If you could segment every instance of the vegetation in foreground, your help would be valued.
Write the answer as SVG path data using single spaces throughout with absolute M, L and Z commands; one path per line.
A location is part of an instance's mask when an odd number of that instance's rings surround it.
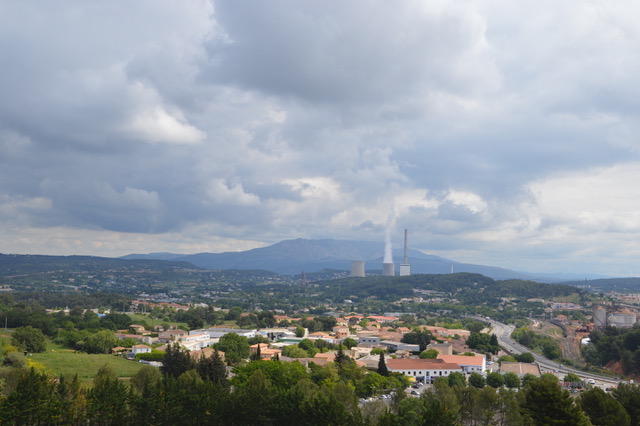
M 0 422 L 4 424 L 96 424 L 146 424 L 163 425 L 186 424 L 262 425 L 289 424 L 312 425 L 485 425 L 637 425 L 640 421 L 640 386 L 622 385 L 610 394 L 596 388 L 589 389 L 574 400 L 566 390 L 562 390 L 554 377 L 547 375 L 540 378 L 528 377 L 519 392 L 503 388 L 500 382 L 488 387 L 483 383 L 466 383 L 463 375 L 439 379 L 419 397 L 407 397 L 401 386 L 395 390 L 371 388 L 372 393 L 393 394 L 390 399 L 368 401 L 358 400 L 356 389 L 364 383 L 378 383 L 365 378 L 378 374 L 357 369 L 348 358 L 337 359 L 326 367 L 317 366 L 307 369 L 301 363 L 272 360 L 255 360 L 235 368 L 233 377 L 229 379 L 223 361 L 216 355 L 196 361 L 178 350 L 166 358 L 163 370 L 145 365 L 128 384 L 116 378 L 110 368 L 101 368 L 91 388 L 82 387 L 75 376 L 54 379 L 33 369 L 17 369 L 5 379 L 6 396 L 0 397 Z

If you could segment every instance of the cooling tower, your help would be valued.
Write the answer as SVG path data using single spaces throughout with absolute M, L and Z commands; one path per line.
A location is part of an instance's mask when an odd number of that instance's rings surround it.
M 382 275 L 385 276 L 395 276 L 394 263 L 383 263 L 383 271 Z
M 365 277 L 365 262 L 363 261 L 353 261 L 351 265 L 351 272 L 350 276 L 353 277 Z

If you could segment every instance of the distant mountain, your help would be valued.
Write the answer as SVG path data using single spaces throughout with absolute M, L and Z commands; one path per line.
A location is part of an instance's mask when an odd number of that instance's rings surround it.
M 198 267 L 209 269 L 260 269 L 288 275 L 298 274 L 302 271 L 311 272 L 332 269 L 350 271 L 352 261 L 364 260 L 367 273 L 381 273 L 382 267 L 384 244 L 380 242 L 371 242 L 325 239 L 315 240 L 305 239 L 283 240 L 273 245 L 241 252 L 203 253 L 184 255 L 167 253 L 135 254 L 122 257 L 126 259 L 156 259 L 189 262 Z M 568 281 L 567 274 L 537 274 L 514 271 L 497 267 L 462 263 L 414 250 L 409 250 L 409 259 L 412 274 L 444 274 L 454 272 L 478 273 L 494 279 L 502 280 L 509 279 L 521 279 L 545 282 Z M 393 254 L 397 272 L 403 259 L 403 250 L 394 250 Z

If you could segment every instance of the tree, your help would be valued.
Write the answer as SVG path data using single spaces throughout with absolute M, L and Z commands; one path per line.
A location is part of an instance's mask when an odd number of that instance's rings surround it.
M 516 358 L 510 355 L 504 355 L 498 358 L 498 362 L 501 366 L 502 362 L 516 362 Z
M 192 317 L 188 322 L 188 326 L 190 330 L 200 329 L 205 326 L 203 325 L 205 324 L 203 319 L 198 317 Z
M 580 377 L 574 373 L 569 372 L 571 373 L 566 374 L 563 379 L 564 382 L 571 382 L 573 383 L 580 382 L 582 381 Z
M 640 386 L 625 383 L 621 383 L 612 391 L 612 395 L 616 400 L 620 402 L 630 416 L 632 425 L 640 425 Z
M 582 410 L 587 414 L 594 425 L 613 426 L 627 426 L 631 424 L 631 420 L 629 415 L 620 402 L 610 395 L 604 392 L 601 388 L 594 387 L 581 394 L 577 401 Z
M 534 381 L 528 384 L 524 391 L 524 395 L 521 406 L 525 415 L 532 420 L 534 424 L 543 425 L 589 425 L 590 423 L 587 417 L 581 409 L 573 401 L 568 391 L 562 390 L 558 384 L 543 378 Z
M 343 345 L 348 349 L 350 349 L 358 344 L 353 338 L 347 337 L 342 341 L 342 345 Z
M 109 330 L 101 330 L 86 337 L 83 344 L 82 349 L 86 352 L 90 354 L 104 354 L 109 353 L 111 349 L 115 346 L 117 340 L 114 333 Z
M 460 410 L 460 406 L 454 390 L 450 388 L 446 380 L 444 381 L 436 381 L 431 389 L 424 392 L 421 398 L 424 405 L 424 418 L 423 422 L 418 424 L 437 425 L 455 425 L 459 424 L 457 420 Z
M 5 424 L 29 425 L 42 424 L 54 424 L 53 419 L 54 413 L 49 412 L 52 407 L 54 387 L 45 374 L 37 372 L 33 368 L 26 372 L 21 372 L 21 376 L 14 391 L 5 399 L 0 402 L 0 423 Z
M 139 394 L 141 394 L 145 388 L 157 385 L 162 377 L 161 373 L 157 368 L 150 365 L 143 365 L 133 377 L 132 380 L 133 389 Z
M 469 384 L 469 385 L 473 386 L 477 388 L 482 388 L 486 385 L 486 381 L 484 377 L 481 374 L 477 373 L 471 373 L 468 380 Z
M 318 354 L 318 349 L 314 341 L 310 339 L 302 339 L 298 344 L 299 347 L 303 349 L 308 353 L 307 357 L 313 357 L 317 352 Z
M 380 353 L 379 358 L 377 373 L 382 376 L 387 377 L 390 375 L 389 371 L 386 364 L 385 359 L 384 353 Z
M 507 388 L 512 389 L 519 388 L 521 383 L 520 379 L 516 373 L 510 372 L 508 372 L 504 374 L 504 383 Z
M 488 385 L 494 388 L 499 388 L 503 386 L 504 384 L 504 377 L 498 372 L 492 372 L 488 374 L 487 373 L 486 381 L 487 385 Z
M 226 386 L 228 382 L 227 375 L 227 369 L 217 350 L 214 350 L 214 353 L 209 357 L 202 356 L 197 364 L 196 368 L 202 379 L 211 381 L 215 384 L 222 386 Z
M 130 410 L 131 394 L 128 388 L 116 377 L 114 373 L 109 367 L 103 366 L 99 370 L 95 378 L 93 387 L 87 393 L 87 417 L 97 424 L 127 424 L 131 413 Z
M 250 351 L 250 347 L 248 340 L 245 336 L 241 336 L 235 333 L 227 333 L 220 338 L 219 343 L 215 344 L 216 349 L 224 352 L 227 362 L 231 364 L 235 364 L 249 357 Z
M 537 378 L 535 375 L 528 373 L 521 378 L 521 386 L 524 387 L 528 384 L 534 381 L 538 380 L 538 376 Z
M 309 357 L 309 354 L 303 349 L 296 345 L 289 345 L 282 348 L 282 356 L 292 358 L 305 358 Z
M 550 341 L 548 341 L 543 344 L 542 349 L 543 353 L 547 358 L 552 359 L 556 359 L 561 357 L 562 353 L 560 348 L 557 343 Z
M 187 371 L 195 367 L 193 360 L 187 351 L 182 349 L 176 341 L 175 343 L 168 345 L 163 360 L 161 370 L 163 374 L 176 378 L 178 377 Z
M 420 352 L 424 351 L 431 341 L 433 337 L 429 331 L 418 331 L 416 332 L 405 333 L 401 339 L 401 342 L 409 344 L 414 344 L 419 345 L 419 350 Z
M 464 387 L 466 384 L 466 378 L 464 374 L 460 372 L 455 371 L 451 373 L 450 373 L 448 377 L 448 383 L 450 387 Z
M 515 359 L 519 362 L 526 363 L 531 363 L 535 362 L 535 358 L 533 354 L 529 352 L 523 352 L 525 353 L 515 355 Z
M 436 349 L 429 349 L 420 353 L 419 358 L 422 359 L 436 359 L 439 353 Z
M 12 344 L 20 348 L 20 349 L 35 353 L 45 352 L 46 350 L 45 336 L 40 329 L 33 328 L 32 326 L 17 327 L 12 334 Z

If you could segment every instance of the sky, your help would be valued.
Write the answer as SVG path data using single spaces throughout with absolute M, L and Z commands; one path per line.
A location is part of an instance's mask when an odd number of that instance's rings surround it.
M 459 261 L 533 272 L 595 273 L 613 276 L 640 276 L 640 25 L 640 4 L 634 1 L 568 1 L 332 0 L 325 1 L 87 0 L 0 1 L 0 252 L 22 254 L 83 254 L 113 257 L 134 253 L 166 252 L 185 253 L 241 251 L 295 238 L 327 238 L 383 242 L 391 234 L 395 247 L 402 247 L 403 229 L 408 229 L 411 248 Z

